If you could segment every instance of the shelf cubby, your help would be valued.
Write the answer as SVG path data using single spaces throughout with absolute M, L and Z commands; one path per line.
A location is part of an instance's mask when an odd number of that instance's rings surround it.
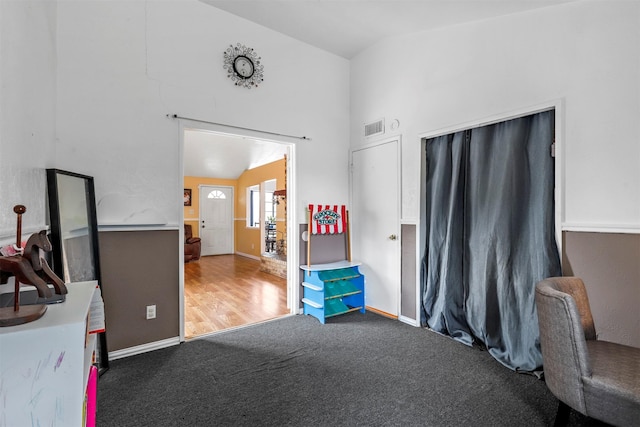
M 323 325 L 328 318 L 354 311 L 365 312 L 364 296 L 365 280 L 357 267 L 361 264 L 342 261 L 336 263 L 301 266 L 304 271 L 303 292 L 303 313 L 316 317 Z

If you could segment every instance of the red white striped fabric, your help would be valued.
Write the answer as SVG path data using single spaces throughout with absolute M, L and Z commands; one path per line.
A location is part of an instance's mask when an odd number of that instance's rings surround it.
M 309 204 L 310 218 L 310 229 L 312 234 L 340 234 L 346 231 L 346 205 L 333 205 Z

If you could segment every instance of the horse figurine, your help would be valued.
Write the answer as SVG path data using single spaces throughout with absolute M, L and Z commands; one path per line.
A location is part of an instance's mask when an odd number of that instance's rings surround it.
M 35 273 L 47 283 L 49 283 L 53 285 L 56 294 L 61 295 L 67 294 L 67 289 L 64 283 L 53 271 L 44 258 L 40 256 L 40 249 L 46 252 L 52 252 L 52 246 L 46 234 L 45 229 L 37 233 L 32 234 L 26 243 L 23 253 L 23 257 L 29 260 Z
M 12 276 L 15 277 L 16 285 L 16 292 L 18 292 L 19 287 L 19 283 L 33 285 L 37 289 L 39 297 L 44 298 L 48 298 L 52 296 L 52 292 L 43 279 L 38 275 L 37 275 L 28 259 L 23 257 L 22 255 L 14 255 L 12 256 L 0 257 L 0 284 L 3 284 L 7 283 L 8 278 Z
M 6 307 L 0 307 L 0 327 L 12 326 L 29 322 L 36 320 L 43 316 L 47 308 L 44 304 L 27 305 L 21 309 L 20 304 L 20 283 L 35 286 L 40 298 L 50 298 L 53 294 L 47 283 L 53 284 L 55 292 L 59 294 L 66 294 L 67 290 L 64 284 L 55 274 L 44 259 L 40 257 L 40 249 L 51 252 L 52 248 L 44 230 L 39 233 L 34 233 L 28 240 L 24 251 L 20 247 L 22 226 L 21 217 L 27 210 L 23 205 L 16 205 L 13 210 L 17 215 L 16 247 L 18 254 L 7 256 L 0 256 L 0 284 L 6 284 L 9 277 L 14 276 L 14 300 L 13 309 Z
M 45 259 L 39 256 L 39 248 L 49 253 L 52 249 L 51 243 L 46 235 L 46 231 L 42 230 L 41 232 L 35 233 L 28 239 L 22 255 L 0 256 L 0 284 L 6 284 L 9 277 L 14 276 L 16 280 L 21 283 L 35 286 L 38 291 L 39 298 L 48 298 L 52 296 L 51 290 L 46 284 L 52 283 L 56 294 L 63 295 L 67 293 L 66 286 L 62 281 L 52 270 Z

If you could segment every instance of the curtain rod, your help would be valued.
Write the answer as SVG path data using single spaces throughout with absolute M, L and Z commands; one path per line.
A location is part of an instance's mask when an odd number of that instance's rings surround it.
M 197 119 L 186 117 L 179 116 L 176 114 L 167 114 L 166 116 L 170 118 L 179 119 L 183 119 L 203 123 L 222 126 L 249 131 L 262 133 L 272 135 L 298 139 L 302 140 L 311 141 L 311 138 L 304 136 L 298 136 L 283 134 L 260 130 L 243 127 L 214 122 Z

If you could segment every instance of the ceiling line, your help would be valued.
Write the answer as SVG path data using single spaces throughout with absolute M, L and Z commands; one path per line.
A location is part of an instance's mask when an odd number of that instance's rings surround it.
M 291 138 L 309 141 L 313 140 L 305 136 L 299 136 L 284 134 L 277 133 L 261 130 L 243 127 L 226 124 L 208 121 L 186 117 L 179 116 L 176 114 L 167 114 L 166 116 L 171 118 L 178 119 L 183 119 L 203 123 L 222 126 L 249 131 L 262 133 L 271 135 Z

